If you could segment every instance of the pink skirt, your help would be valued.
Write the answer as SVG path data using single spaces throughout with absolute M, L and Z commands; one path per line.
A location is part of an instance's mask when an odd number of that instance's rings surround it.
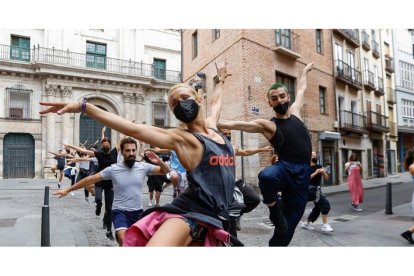
M 163 223 L 165 221 L 171 218 L 178 218 L 185 219 L 182 215 L 169 213 L 162 211 L 154 211 L 136 222 L 126 230 L 123 243 L 123 246 L 145 246 L 154 234 Z M 207 228 L 207 232 L 206 237 L 204 241 L 204 246 L 220 246 L 224 243 L 230 243 L 230 234 L 222 229 L 217 228 L 202 222 L 196 221 L 200 226 Z

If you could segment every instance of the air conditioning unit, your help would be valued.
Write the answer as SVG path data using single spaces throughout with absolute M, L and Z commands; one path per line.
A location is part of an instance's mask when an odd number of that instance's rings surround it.
M 339 126 L 339 122 L 338 121 L 334 121 L 333 123 L 333 127 L 336 128 L 340 127 Z

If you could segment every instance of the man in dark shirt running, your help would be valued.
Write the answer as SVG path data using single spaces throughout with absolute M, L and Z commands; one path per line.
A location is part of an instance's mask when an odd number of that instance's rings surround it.
M 107 230 L 106 235 L 109 240 L 114 240 L 112 232 L 112 227 L 111 212 L 114 195 L 113 189 L 113 185 L 111 180 L 103 180 L 95 184 L 95 189 L 96 215 L 99 216 L 101 212 L 102 202 L 102 189 L 104 193 L 105 207 L 105 212 L 103 220 L 103 225 Z M 98 172 L 99 172 L 110 166 L 115 163 L 117 163 L 118 151 L 119 146 L 118 145 L 111 150 L 111 141 L 107 138 L 101 139 L 101 150 L 95 151 L 88 150 L 84 148 L 70 145 L 65 145 L 65 146 L 86 154 L 91 157 L 96 157 L 98 161 Z
M 313 62 L 304 67 L 298 85 L 295 103 L 290 106 L 290 97 L 286 87 L 280 83 L 273 83 L 268 91 L 268 102 L 275 112 L 275 116 L 270 120 L 260 119 L 249 122 L 237 121 L 220 122 L 217 127 L 238 130 L 242 130 L 251 133 L 261 133 L 272 145 L 278 155 L 279 161 L 261 171 L 259 175 L 259 187 L 263 196 L 263 202 L 268 206 L 270 214 L 269 218 L 275 226 L 273 237 L 269 240 L 269 246 L 287 246 L 293 237 L 294 231 L 304 212 L 307 203 L 310 174 L 309 160 L 311 159 L 311 137 L 301 117 L 300 112 L 304 102 L 304 96 L 307 86 L 307 74 L 313 67 Z M 282 191 L 282 196 L 277 195 Z

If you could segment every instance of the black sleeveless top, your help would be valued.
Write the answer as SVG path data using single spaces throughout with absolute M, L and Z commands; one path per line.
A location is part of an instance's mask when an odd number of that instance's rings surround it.
M 311 155 L 312 149 L 310 133 L 304 123 L 300 119 L 295 116 L 291 114 L 289 118 L 285 119 L 281 119 L 273 117 L 271 120 L 276 124 L 276 131 L 273 137 L 269 141 L 278 155 L 279 160 L 284 160 L 297 163 L 305 163 L 309 164 L 311 159 Z
M 161 210 L 173 213 L 181 214 L 186 217 L 201 221 L 212 225 L 219 228 L 224 228 L 222 221 L 228 219 L 228 211 L 238 204 L 233 199 L 235 180 L 235 159 L 233 147 L 228 140 L 219 132 L 214 129 L 224 140 L 226 144 L 220 144 L 198 133 L 191 133 L 204 145 L 204 151 L 202 159 L 196 168 L 191 171 L 187 171 L 188 188 L 170 203 L 160 207 L 149 208 L 140 216 L 142 217 L 156 210 Z

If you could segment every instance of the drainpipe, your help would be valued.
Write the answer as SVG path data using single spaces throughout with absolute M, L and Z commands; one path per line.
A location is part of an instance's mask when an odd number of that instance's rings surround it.
M 245 183 L 245 179 L 244 166 L 244 158 L 245 157 L 241 156 L 241 178 L 243 182 L 244 183 Z M 244 148 L 244 135 L 243 131 L 240 131 L 240 135 L 241 147 L 242 151 Z
M 335 60 L 334 60 L 333 61 L 332 65 L 333 69 L 333 84 L 335 99 L 335 109 L 336 119 L 338 123 L 338 129 L 337 127 L 339 134 L 339 122 L 340 118 L 339 112 L 340 112 L 338 104 L 338 97 L 336 88 L 335 69 Z M 331 178 L 337 183 L 335 184 L 339 184 L 340 175 L 339 172 L 339 155 L 340 157 L 339 150 L 339 144 L 341 140 L 340 138 L 336 143 L 337 143 L 336 148 L 336 155 L 334 155 L 335 164 L 335 179 Z M 331 42 L 331 54 L 333 58 L 334 59 L 334 46 L 333 30 L 331 28 L 330 32 Z
M 182 84 L 183 80 L 183 29 L 180 29 L 180 38 L 181 50 L 181 54 L 180 52 L 181 58 L 180 57 L 181 62 L 181 68 L 180 81 Z

